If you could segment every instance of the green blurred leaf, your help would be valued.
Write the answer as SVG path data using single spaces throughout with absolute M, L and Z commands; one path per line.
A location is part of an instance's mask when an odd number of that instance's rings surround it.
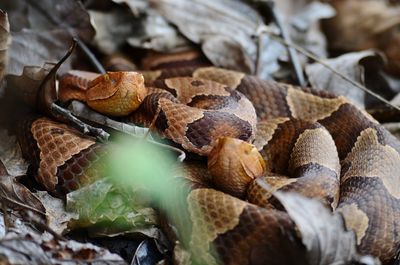
M 152 209 L 140 202 L 135 201 L 134 196 L 129 196 L 123 191 L 115 187 L 106 180 L 99 180 L 90 185 L 76 191 L 72 192 L 67 195 L 67 210 L 78 213 L 79 218 L 70 222 L 71 229 L 84 228 L 89 228 L 92 234 L 113 236 L 121 234 L 134 233 L 144 234 L 150 236 L 154 236 L 155 231 L 153 231 L 158 222 L 158 218 L 156 212 Z
M 176 192 L 175 185 L 171 182 L 174 166 L 176 161 L 173 155 L 167 151 L 151 144 L 143 140 L 122 139 L 112 151 L 107 162 L 108 170 L 108 174 L 113 182 L 125 187 L 130 187 L 136 189 L 141 189 L 146 191 L 150 194 L 151 198 L 157 202 L 161 202 Z

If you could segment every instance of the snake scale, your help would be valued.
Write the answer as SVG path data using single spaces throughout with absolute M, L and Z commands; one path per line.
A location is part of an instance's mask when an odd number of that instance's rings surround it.
M 153 123 L 159 133 L 192 153 L 208 157 L 209 170 L 189 164 L 185 165 L 192 174 L 186 177 L 193 187 L 187 198 L 193 234 L 189 244 L 199 258 L 199 264 L 303 264 L 304 256 L 296 252 L 296 234 L 293 222 L 286 213 L 271 206 L 271 195 L 264 192 L 254 179 L 261 176 L 274 190 L 297 191 L 308 197 L 317 197 L 329 207 L 342 213 L 347 227 L 355 231 L 359 250 L 363 253 L 375 255 L 385 264 L 390 264 L 400 243 L 400 142 L 371 117 L 340 96 L 336 96 L 323 92 L 260 79 L 241 73 L 213 67 L 192 68 L 184 67 L 174 69 L 143 72 L 144 80 L 141 74 L 129 75 L 129 83 L 135 82 L 136 92 L 130 92 L 125 84 L 120 90 L 113 88 L 121 83 L 121 73 L 113 73 L 97 78 L 95 74 L 88 78 L 81 77 L 79 72 L 70 73 L 61 81 L 60 100 L 81 99 L 93 108 L 112 116 L 118 115 L 110 105 L 119 97 L 139 103 L 132 108 L 123 103 L 118 107 L 127 120 L 149 126 Z M 104 146 L 68 127 L 44 118 L 38 118 L 26 124 L 19 136 L 23 153 L 38 170 L 36 178 L 50 191 L 68 192 L 101 175 L 95 162 L 106 152 Z M 210 173 L 215 176 L 215 185 L 220 191 L 206 185 Z M 290 255 L 271 255 L 278 250 L 291 249 Z M 106 84 L 103 93 L 93 88 L 102 82 Z

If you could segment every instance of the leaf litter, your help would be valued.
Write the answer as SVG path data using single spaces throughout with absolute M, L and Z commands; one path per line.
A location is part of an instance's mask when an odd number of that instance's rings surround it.
M 0 81 L 17 90 L 38 89 L 52 66 L 62 58 L 70 46 L 73 37 L 77 37 L 80 49 L 61 67 L 60 74 L 72 68 L 93 69 L 95 56 L 104 57 L 118 53 L 140 65 L 140 60 L 147 51 L 174 52 L 197 48 L 215 65 L 257 75 L 264 79 L 273 78 L 290 82 L 296 80 L 287 48 L 268 34 L 260 34 L 260 28 L 279 32 L 279 27 L 260 1 L 218 0 L 208 1 L 159 0 L 136 0 L 72 1 L 58 1 L 55 6 L 52 0 L 34 1 L 0 2 Z M 154 245 L 168 245 L 160 225 L 160 215 L 155 211 L 154 202 L 147 201 L 146 195 L 136 189 L 123 189 L 112 181 L 98 181 L 61 199 L 27 184 L 16 176 L 29 174 L 27 162 L 23 159 L 10 123 L 6 123 L 0 118 L 0 160 L 5 164 L 1 169 L 0 196 L 7 201 L 7 211 L 0 216 L 0 261 L 12 264 L 74 264 L 78 262 L 96 264 L 154 264 L 164 259 L 167 252 L 174 252 L 175 264 L 184 264 L 191 258 L 177 247 L 164 251 Z M 392 46 L 380 43 L 378 38 L 385 37 L 391 45 L 399 40 L 398 28 L 398 8 L 382 2 L 359 6 L 359 0 L 317 2 L 298 1 L 294 3 L 288 0 L 277 5 L 289 30 L 291 41 L 315 55 L 347 77 L 380 94 L 397 106 L 396 96 L 400 91 L 397 86 L 399 53 Z M 355 248 L 354 235 L 344 229 L 343 221 L 337 213 L 333 215 L 314 200 L 305 199 L 294 194 L 274 194 L 299 228 L 310 264 L 345 263 L 349 260 L 370 264 L 377 262 L 371 258 L 359 256 Z M 349 97 L 361 107 L 369 109 L 380 103 L 309 58 L 299 52 L 301 67 L 307 75 L 309 84 L 314 88 L 329 90 Z M 138 242 L 138 249 L 126 260 L 104 248 L 66 238 L 75 229 L 82 229 L 95 238 L 110 238 L 127 237 Z M 75 102 L 70 105 L 72 112 L 80 118 L 142 138 L 147 136 L 147 131 L 100 115 Z M 346 16 L 351 8 L 360 8 L 359 16 L 372 15 L 380 21 L 371 27 L 367 20 L 356 27 L 357 33 L 347 32 Z M 0 110 L 9 107 L 3 89 L 0 95 Z M 34 211 L 46 213 L 44 222 L 28 215 Z M 392 115 L 388 127 L 395 128 L 399 118 Z M 355 34 L 366 41 L 367 47 L 352 39 Z M 382 106 L 384 114 L 389 115 L 391 109 Z M 141 174 L 155 174 L 144 170 Z M 324 22 L 322 31 L 320 25 L 321 18 Z M 84 6 L 95 7 L 88 11 Z M 330 31 L 342 34 L 334 36 Z M 110 8 L 103 8 L 101 2 Z M 110 171 L 117 175 L 122 173 Z

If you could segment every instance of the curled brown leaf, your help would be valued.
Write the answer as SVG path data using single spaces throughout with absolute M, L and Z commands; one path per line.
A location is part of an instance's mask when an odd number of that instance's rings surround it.
M 358 253 L 356 246 L 356 238 L 354 232 L 346 229 L 343 218 L 339 213 L 332 213 L 321 203 L 315 199 L 309 199 L 295 193 L 288 193 L 276 192 L 274 195 L 283 206 L 298 228 L 301 235 L 302 241 L 306 248 L 308 261 L 310 265 L 346 264 L 363 264 L 376 265 L 380 264 L 379 260 L 368 256 L 363 256 Z
M 0 159 L 0 193 L 1 203 L 7 205 L 7 207 L 12 209 L 19 210 L 29 210 L 44 217 L 45 213 L 45 208 L 37 197 L 27 188 L 16 180 L 14 176 L 10 176 L 7 171 L 4 165 Z

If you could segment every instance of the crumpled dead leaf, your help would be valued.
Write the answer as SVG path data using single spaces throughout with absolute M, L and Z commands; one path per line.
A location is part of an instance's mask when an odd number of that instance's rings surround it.
M 10 233 L 0 240 L 0 264 L 32 264 L 30 265 L 52 264 L 68 265 L 77 264 L 127 264 L 118 255 L 110 253 L 109 251 L 89 243 L 80 243 L 73 240 L 63 241 L 57 240 L 47 234 L 39 235 L 35 234 L 17 235 L 19 234 Z
M 149 49 L 161 52 L 176 52 L 188 49 L 191 45 L 188 40 L 181 35 L 177 30 L 177 29 L 170 24 L 158 13 L 150 7 L 150 1 L 144 0 L 113 0 L 115 3 L 128 5 L 133 14 L 131 14 L 130 23 L 131 27 L 128 38 L 126 40 L 130 46 L 140 48 Z M 110 29 L 106 35 L 114 35 Z M 119 20 L 118 18 L 110 19 L 108 20 Z M 121 27 L 117 27 L 114 29 L 118 30 Z M 125 29 L 127 28 L 125 24 Z
M 77 219 L 78 215 L 75 213 L 66 211 L 64 202 L 60 199 L 52 196 L 46 191 L 37 191 L 35 194 L 40 200 L 44 207 L 46 212 L 46 217 L 48 226 L 54 231 L 59 234 L 62 235 L 69 232 L 68 223 L 73 219 Z
M 6 168 L 10 175 L 14 176 L 23 175 L 27 172 L 28 164 L 25 159 L 23 159 L 21 150 L 15 136 L 9 134 L 9 132 L 5 129 L 0 129 L 0 159 L 4 164 Z
M 78 36 L 84 41 L 88 42 L 93 38 L 95 33 L 90 21 L 90 16 L 80 1 L 60 0 L 56 2 L 49 0 L 33 1 L 35 0 L 16 0 L 11 4 L 6 1 L 0 2 L 0 8 L 8 12 L 10 16 L 11 29 L 15 32 L 17 32 L 23 29 L 35 29 L 39 31 L 51 31 L 55 29 L 61 29 L 73 36 Z M 19 26 L 18 28 L 13 28 L 14 20 L 18 20 Z M 26 18 L 22 20 L 25 24 L 21 24 L 21 17 Z
M 316 1 L 310 3 L 305 6 L 295 15 L 291 16 L 290 21 L 290 34 L 293 42 L 299 45 L 308 51 L 312 53 L 321 58 L 326 58 L 328 54 L 327 53 L 327 46 L 326 39 L 320 29 L 318 22 L 322 19 L 330 18 L 335 15 L 335 11 L 329 4 Z
M 331 49 L 343 52 L 364 50 L 374 48 L 382 50 L 388 58 L 388 62 L 387 69 L 396 75 L 400 75 L 400 49 L 398 48 L 400 44 L 400 34 L 398 29 L 400 25 L 400 7 L 397 5 L 388 5 L 387 1 L 375 0 L 360 1 L 356 0 L 348 0 L 344 1 L 330 1 L 337 11 L 337 16 L 327 21 L 324 25 L 324 30 L 327 35 Z
M 56 6 L 53 0 L 33 1 L 26 1 L 18 0 L 12 5 L 5 3 L 0 3 L 0 7 L 9 12 L 10 19 L 19 19 L 28 16 L 24 24 L 18 26 L 22 28 L 20 31 L 12 32 L 12 44 L 9 50 L 9 65 L 7 74 L 21 75 L 24 66 L 32 65 L 39 66 L 43 65 L 47 62 L 56 62 L 60 60 L 72 42 L 72 36 L 78 36 L 84 41 L 88 42 L 94 37 L 94 30 L 91 24 L 89 15 L 80 2 L 67 0 L 57 1 Z M 69 62 L 63 65 L 61 72 L 63 72 L 70 68 Z M 18 8 L 22 5 L 26 6 L 26 8 Z M 15 22 L 10 20 L 11 25 Z
M 185 38 L 172 26 L 161 16 L 150 9 L 146 17 L 141 21 L 142 25 L 142 31 L 137 31 L 131 36 L 126 40 L 131 46 L 136 47 L 155 50 L 161 52 L 177 52 L 189 49 L 191 45 L 187 39 Z
M 94 28 L 91 24 L 89 15 L 80 1 L 58 0 L 56 3 L 52 0 L 43 0 L 39 1 L 31 0 L 19 0 L 21 4 L 27 4 L 28 8 L 28 17 L 30 26 L 40 31 L 44 31 L 56 29 L 62 29 L 67 32 L 69 32 L 71 36 L 79 36 L 79 38 L 86 42 L 90 42 L 95 34 Z
M 34 213 L 43 215 L 40 217 L 44 217 L 45 209 L 40 200 L 34 195 L 24 186 L 16 181 L 14 176 L 7 175 L 0 175 L 0 196 L 2 203 L 6 203 L 8 208 L 16 210 L 22 210 L 31 209 Z
M 25 29 L 19 32 L 12 33 L 12 44 L 9 50 L 9 66 L 7 72 L 8 74 L 21 75 L 25 66 L 31 65 L 38 66 L 43 65 L 47 62 L 58 62 L 63 56 L 70 46 L 72 42 L 71 36 L 63 30 L 39 31 L 29 29 Z M 61 67 L 61 71 L 65 71 L 70 68 L 70 62 L 68 61 Z
M 283 206 L 298 228 L 302 241 L 306 248 L 307 252 L 307 257 L 310 265 L 347 264 L 353 264 L 350 262 L 359 262 L 359 264 L 380 264 L 379 260 L 373 258 L 369 256 L 361 256 L 356 249 L 356 238 L 354 232 L 346 230 L 343 218 L 340 214 L 336 213 L 332 214 L 324 205 L 315 199 L 310 199 L 295 193 L 289 193 L 277 192 L 273 194 Z
M 10 33 L 10 26 L 8 20 L 8 14 L 0 9 L 0 84 L 6 72 L 6 68 L 8 60 L 8 57 L 7 53 L 8 47 L 11 42 Z
M 8 87 L 12 93 L 16 93 L 19 100 L 32 107 L 36 107 L 37 102 L 36 101 L 37 92 L 40 86 L 45 78 L 49 73 L 54 66 L 54 64 L 50 63 L 45 63 L 42 67 L 36 66 L 25 66 L 21 75 L 14 75 L 10 74 L 6 77 L 7 81 Z
M 324 61 L 338 72 L 355 81 L 380 94 L 384 94 L 390 90 L 389 87 L 380 75 L 385 61 L 381 54 L 375 51 L 367 50 L 368 51 L 357 52 L 345 54 L 336 58 L 326 59 Z M 341 95 L 345 96 L 358 106 L 362 108 L 366 108 L 367 99 L 369 100 L 370 96 L 360 89 L 354 86 L 333 72 L 317 62 L 307 65 L 305 69 L 312 87 L 318 90 L 326 90 Z M 368 81 L 372 79 L 372 83 Z
M 258 55 L 258 44 L 254 36 L 258 36 L 258 30 L 261 26 L 265 26 L 262 18 L 254 9 L 242 2 L 235 0 L 221 0 L 207 1 L 195 0 L 190 2 L 183 0 L 174 1 L 168 0 L 161 0 L 159 1 L 151 1 L 152 6 L 165 17 L 169 21 L 178 27 L 179 31 L 194 43 L 201 44 L 203 51 L 210 61 L 215 65 L 237 70 L 248 73 L 255 73 L 258 56 L 262 60 L 258 62 L 259 66 L 263 67 L 268 63 L 275 62 L 283 50 L 278 50 L 273 53 L 269 53 L 268 62 L 263 57 Z M 262 45 L 261 55 L 266 50 L 269 38 L 264 34 L 261 41 Z M 260 69 L 256 69 L 260 73 L 264 73 L 262 77 L 267 78 L 268 76 Z M 193 10 L 196 10 L 196 16 L 188 16 Z M 270 56 L 274 56 L 275 60 L 271 60 Z M 220 45 L 222 40 L 225 45 Z M 229 51 L 225 51 L 227 46 Z
M 115 8 L 109 12 L 95 11 L 89 11 L 94 26 L 96 30 L 96 34 L 93 43 L 99 50 L 105 54 L 109 55 L 114 53 L 118 51 L 121 46 L 126 43 L 127 38 L 131 36 L 133 32 L 138 30 L 140 23 L 137 18 L 136 20 L 130 12 L 125 9 L 119 8 Z

